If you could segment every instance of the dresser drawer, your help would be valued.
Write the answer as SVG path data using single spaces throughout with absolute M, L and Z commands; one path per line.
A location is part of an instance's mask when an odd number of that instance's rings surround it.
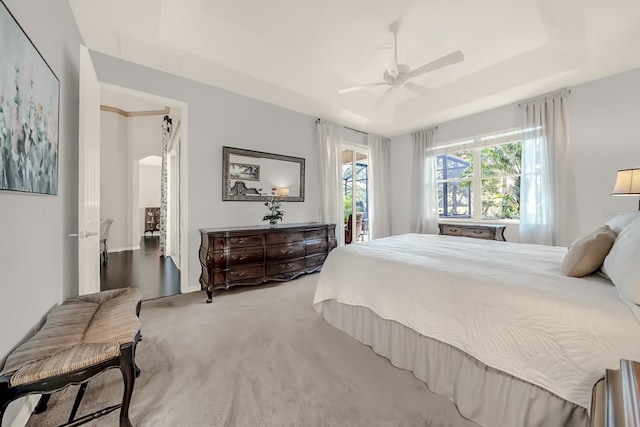
M 271 232 L 267 233 L 266 242 L 267 245 L 278 244 L 291 243 L 300 242 L 304 241 L 304 233 L 301 231 L 283 231 L 281 232 Z
M 213 246 L 213 250 L 217 251 L 222 250 L 237 248 L 257 246 L 263 246 L 265 241 L 264 234 L 258 234 L 254 235 L 246 235 L 227 237 L 219 237 L 215 238 Z
M 306 230 L 305 233 L 305 239 L 308 240 L 321 239 L 325 239 L 327 236 L 327 229 L 325 228 L 317 228 L 319 229 L 314 229 Z
M 295 243 L 291 244 L 283 245 L 268 246 L 266 249 L 266 255 L 267 261 L 273 260 L 295 258 L 303 257 L 305 254 L 305 247 L 304 243 Z
M 306 253 L 308 254 L 320 252 L 326 252 L 328 246 L 328 242 L 326 240 L 322 241 L 323 240 L 317 240 L 319 241 L 314 241 L 306 243 Z
M 230 250 L 227 257 L 227 265 L 231 266 L 234 265 L 245 264 L 262 263 L 264 260 L 264 247 L 258 247 L 256 248 L 245 248 Z
M 264 273 L 264 269 L 263 265 L 256 265 L 258 266 L 242 267 L 238 267 L 224 271 L 215 272 L 215 284 L 224 283 L 237 282 L 245 280 L 252 279 L 261 278 Z
M 312 255 L 307 257 L 306 260 L 306 267 L 307 269 L 311 268 L 316 267 L 323 264 L 327 257 L 327 254 L 325 254 L 321 253 L 321 254 Z
M 305 262 L 304 258 L 290 261 L 285 261 L 274 263 L 268 263 L 266 269 L 266 275 L 269 276 L 275 275 L 283 273 L 292 272 L 302 270 L 305 268 Z

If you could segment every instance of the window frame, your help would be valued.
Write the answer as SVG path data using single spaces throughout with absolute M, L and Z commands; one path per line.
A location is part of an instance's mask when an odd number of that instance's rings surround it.
M 493 177 L 482 177 L 482 149 L 486 147 L 518 142 L 523 143 L 526 133 L 536 129 L 529 129 L 523 130 L 519 128 L 512 128 L 501 131 L 481 135 L 476 137 L 444 142 L 437 144 L 433 150 L 436 157 L 440 155 L 449 154 L 453 154 L 459 151 L 468 150 L 473 153 L 473 173 L 471 189 L 471 195 L 480 195 L 480 197 L 472 197 L 470 208 L 471 213 L 470 217 L 466 218 L 443 216 L 438 215 L 440 221 L 454 222 L 503 223 L 519 224 L 520 220 L 508 218 L 502 219 L 488 219 L 482 218 L 482 183 L 483 179 L 516 177 L 519 174 L 510 174 L 500 175 Z M 436 178 L 436 192 L 437 194 L 439 184 L 446 182 L 466 182 L 470 180 L 466 179 L 450 178 L 445 180 Z

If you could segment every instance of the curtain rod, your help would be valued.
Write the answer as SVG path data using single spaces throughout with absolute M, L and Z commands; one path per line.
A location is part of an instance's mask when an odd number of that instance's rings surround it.
M 524 103 L 540 99 L 558 94 L 571 94 L 571 91 L 572 92 L 570 88 L 567 88 L 556 91 L 555 91 L 541 95 L 534 97 L 522 100 L 517 103 L 517 107 L 521 107 Z
M 359 133 L 366 135 L 368 135 L 368 133 L 355 129 L 345 126 L 343 126 L 343 128 Z M 316 123 L 318 123 L 323 119 L 318 118 L 317 117 Z

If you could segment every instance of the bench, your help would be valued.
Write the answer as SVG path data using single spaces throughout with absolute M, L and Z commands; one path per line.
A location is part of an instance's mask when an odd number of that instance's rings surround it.
M 48 313 L 45 325 L 31 338 L 10 353 L 0 374 L 0 426 L 5 410 L 11 401 L 30 394 L 43 394 L 35 412 L 44 412 L 51 394 L 70 385 L 80 385 L 69 420 L 64 426 L 76 426 L 109 413 L 120 408 L 120 427 L 132 427 L 128 414 L 135 378 L 141 373 L 135 363 L 135 348 L 141 337 L 139 314 L 141 303 L 141 292 L 131 287 L 75 297 L 67 300 Z M 119 368 L 123 374 L 124 388 L 122 403 L 74 420 L 89 380 L 109 368 Z

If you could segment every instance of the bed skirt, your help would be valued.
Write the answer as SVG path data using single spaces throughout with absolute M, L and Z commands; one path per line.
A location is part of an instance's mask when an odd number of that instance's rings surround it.
M 424 336 L 397 322 L 380 318 L 372 311 L 365 307 L 342 304 L 334 300 L 328 300 L 314 305 L 326 321 L 371 348 L 376 353 L 387 358 L 394 366 L 409 370 L 432 391 L 446 397 L 456 405 L 461 415 L 485 427 L 502 426 L 506 427 L 529 426 L 588 427 L 588 413 L 586 409 L 565 400 L 539 387 L 487 366 L 464 352 L 443 342 Z

